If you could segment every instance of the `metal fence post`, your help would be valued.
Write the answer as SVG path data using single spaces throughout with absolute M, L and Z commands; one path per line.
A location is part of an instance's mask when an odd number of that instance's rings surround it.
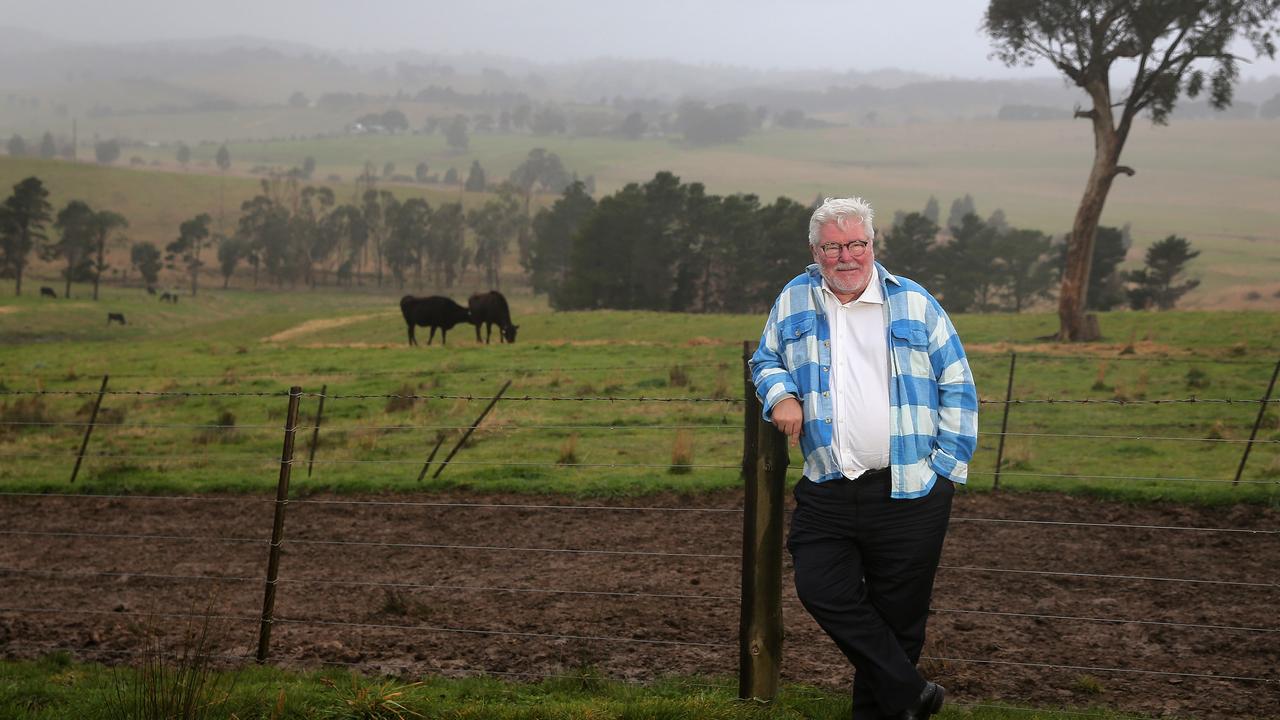
M 256 659 L 258 663 L 264 663 L 268 657 L 281 547 L 283 540 L 285 515 L 294 449 L 299 405 L 302 392 L 301 386 L 292 386 L 289 392 L 289 400 L 278 480 L 271 542 L 269 548 L 269 558 Z
M 1272 375 L 1265 395 L 1261 401 L 1259 411 L 1254 423 L 1249 440 L 1246 446 L 1239 466 L 1233 482 L 1233 486 L 1239 483 L 1253 444 L 1266 412 L 1277 378 L 1280 373 L 1280 361 L 1278 361 Z
M 311 478 L 313 464 L 318 444 L 321 423 L 323 415 L 325 401 L 327 394 L 327 384 L 323 384 L 321 388 L 318 409 L 315 418 L 315 424 L 309 450 L 307 473 L 307 477 Z
M 745 480 L 740 629 L 739 697 L 771 700 L 776 697 L 779 684 L 783 634 L 781 596 L 783 519 L 785 476 L 788 460 L 787 438 L 757 413 L 751 420 L 756 426 L 758 449 L 755 461 Z
M 75 462 L 69 483 L 73 483 L 76 481 L 81 464 L 92 434 L 103 398 L 109 379 L 109 375 L 104 375 L 102 381 L 99 392 L 96 397 L 90 418 L 83 437 L 81 446 Z
M 507 380 L 480 415 L 464 434 L 445 459 L 433 475 L 433 479 L 438 478 L 442 472 L 470 436 L 496 404 L 511 384 L 513 380 Z M 418 476 L 421 480 L 422 475 Z
M 1010 351 L 1010 363 L 1006 399 L 1003 412 L 1003 417 L 994 474 L 993 490 L 998 490 L 1007 428 L 1007 424 L 1010 410 L 1016 360 L 1016 352 Z

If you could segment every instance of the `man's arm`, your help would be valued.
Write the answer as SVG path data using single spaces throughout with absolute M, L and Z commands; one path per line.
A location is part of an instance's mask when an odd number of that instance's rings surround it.
M 776 302 L 766 323 L 758 348 L 749 363 L 756 392 L 761 402 L 764 419 L 771 422 L 790 438 L 792 446 L 797 446 L 803 422 L 803 410 L 798 398 L 799 390 L 784 363 L 777 323 L 778 307 Z
M 935 299 L 931 304 L 936 314 L 930 328 L 930 358 L 938 388 L 938 404 L 939 420 L 936 432 L 934 450 L 930 457 L 930 465 L 934 471 L 956 482 L 966 483 L 969 463 L 976 449 L 977 437 L 978 396 L 972 373 L 959 337 L 945 312 Z

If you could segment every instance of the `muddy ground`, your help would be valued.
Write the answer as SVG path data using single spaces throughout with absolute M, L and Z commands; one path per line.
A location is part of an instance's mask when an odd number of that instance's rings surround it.
M 667 510 L 484 507 L 476 504 L 599 505 L 560 497 L 475 495 L 315 496 L 289 504 L 270 650 L 273 662 L 294 668 L 348 663 L 367 671 L 457 674 L 492 672 L 523 680 L 593 667 L 614 678 L 642 681 L 667 674 L 736 677 L 742 513 L 706 511 L 740 508 L 740 493 L 693 497 L 665 496 L 609 504 L 693 509 Z M 1219 508 L 1126 504 L 1050 494 L 970 494 L 958 493 L 936 589 L 924 670 L 950 690 L 949 700 L 1053 707 L 1099 705 L 1170 717 L 1280 717 L 1280 585 L 1280 511 L 1255 506 Z M 0 496 L 0 654 L 25 659 L 57 648 L 84 658 L 118 662 L 139 650 L 139 627 L 183 628 L 179 615 L 214 608 L 223 653 L 251 656 L 256 647 L 272 521 L 272 498 L 252 496 L 175 499 Z M 784 567 L 785 677 L 836 689 L 849 683 L 848 665 L 798 604 Z M 993 519 L 1108 524 L 1108 526 L 997 522 Z

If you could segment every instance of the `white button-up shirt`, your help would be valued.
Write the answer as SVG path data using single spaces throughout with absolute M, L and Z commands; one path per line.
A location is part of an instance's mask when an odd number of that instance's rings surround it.
M 834 413 L 833 449 L 841 472 L 847 477 L 856 478 L 868 471 L 890 466 L 890 412 L 888 354 L 883 292 L 874 265 L 872 278 L 860 297 L 846 304 L 841 303 L 824 280 L 823 287 L 826 310 L 830 324 L 832 369 L 830 383 Z

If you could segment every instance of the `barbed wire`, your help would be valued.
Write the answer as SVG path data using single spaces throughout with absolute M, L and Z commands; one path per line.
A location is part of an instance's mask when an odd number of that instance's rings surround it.
M 501 552 L 531 552 L 623 556 L 666 557 L 720 559 L 739 559 L 741 555 L 705 553 L 677 553 L 657 551 L 618 550 L 571 548 L 551 548 L 504 546 L 467 545 L 426 543 L 392 543 L 367 541 L 300 539 L 288 539 L 285 544 L 375 547 L 386 547 L 402 549 L 436 549 Z
M 269 503 L 277 502 L 273 497 L 264 497 L 249 495 L 222 496 L 216 495 L 176 496 L 78 493 L 57 491 L 47 492 L 22 492 L 0 491 L 0 497 L 19 497 L 71 499 L 107 499 L 157 501 L 223 501 Z M 300 502 L 295 499 L 288 502 Z
M 1083 666 L 1021 661 L 963 658 L 953 658 L 930 656 L 922 656 L 921 659 L 939 662 L 990 664 L 1059 669 L 1076 671 L 1128 673 L 1162 676 L 1250 682 L 1259 682 L 1267 684 L 1280 683 L 1280 679 L 1245 676 L 1216 675 L 1209 673 L 1200 673 L 1094 666 Z
M 661 506 L 626 506 L 592 505 L 485 503 L 414 501 L 358 500 L 321 500 L 300 499 L 289 501 L 293 504 L 330 505 L 361 505 L 386 506 L 465 508 L 475 509 L 548 510 L 615 511 L 660 511 L 722 513 L 742 514 L 742 508 L 708 508 Z
M 409 630 L 425 632 L 433 632 L 525 637 L 545 639 L 633 643 L 663 645 L 725 648 L 736 647 L 735 643 L 686 641 L 612 636 L 575 635 L 503 630 L 458 628 L 442 626 L 418 625 L 403 625 L 308 619 L 287 618 L 277 616 L 272 622 L 279 624 L 313 625 L 377 629 Z
M 1216 442 L 1223 443 L 1280 444 L 1280 440 L 1257 439 L 1253 440 L 1176 436 L 1122 435 L 1090 434 L 1040 433 L 1017 432 L 979 431 L 979 436 L 1033 437 L 1079 439 L 1098 439 L 1144 441 Z
M 1259 588 L 1280 588 L 1280 583 L 1272 582 L 1257 582 L 1191 578 L 1171 578 L 1167 577 L 1056 571 L 964 566 L 939 565 L 939 570 L 947 570 L 969 572 L 981 572 L 1034 575 L 1050 577 L 1064 577 L 1111 580 L 1126 580 L 1180 583 Z
M 1144 405 L 1179 404 L 1280 404 L 1280 398 L 1201 398 L 1193 396 L 1184 398 L 1143 399 L 1102 398 L 980 399 L 978 403 L 992 405 L 1015 404 L 1051 404 Z M 90 390 L 0 390 L 0 396 L 95 396 L 100 395 L 179 397 L 288 397 L 289 391 L 259 392 L 231 391 L 216 392 L 117 390 L 96 391 Z M 536 396 L 503 395 L 500 399 L 504 401 L 547 402 L 627 402 L 678 403 L 682 402 L 736 404 L 744 402 L 742 398 L 717 398 L 695 397 L 689 398 L 634 396 Z M 492 401 L 494 396 L 479 394 L 436 394 L 432 395 L 404 394 L 326 394 L 304 391 L 301 396 L 306 397 L 336 399 L 460 400 L 473 401 Z
M 269 544 L 270 540 L 262 539 L 225 537 L 221 536 L 190 536 L 99 533 L 93 533 L 62 531 L 4 530 L 0 530 L 0 535 L 24 536 L 62 537 L 113 539 L 180 541 L 241 543 L 260 544 Z
M 1219 528 L 1211 527 L 1144 525 L 1140 524 L 1088 522 L 1074 521 L 1055 521 L 1028 519 L 1004 518 L 991 518 L 952 516 L 949 522 L 969 522 L 1023 524 L 1076 527 L 1095 527 L 1117 529 L 1164 530 L 1206 532 L 1236 533 L 1254 535 L 1280 535 L 1280 530 L 1264 530 L 1244 528 Z
M 1199 356 L 1165 357 L 1157 357 L 1137 355 L 1062 355 L 1047 353 L 1023 352 L 1013 348 L 1019 360 L 1023 359 L 1079 362 L 1083 361 L 1114 362 L 1142 362 L 1164 364 L 1186 363 L 1190 364 L 1223 365 L 1274 366 L 1275 360 L 1218 358 Z M 1007 359 L 1010 352 L 996 352 L 981 350 L 966 353 L 968 357 L 989 360 Z
M 1167 621 L 1139 620 L 1122 618 L 1107 618 L 1057 615 L 949 608 L 932 608 L 932 612 L 951 614 L 973 614 L 1003 617 L 1076 622 L 1090 622 L 1114 624 L 1129 624 L 1217 631 L 1229 631 L 1259 633 L 1280 633 L 1280 628 L 1272 628 L 1186 623 Z
M 79 614 L 146 617 L 160 617 L 223 620 L 258 623 L 262 621 L 262 617 L 254 617 L 201 613 L 184 613 L 118 610 L 67 609 L 63 608 L 51 608 L 9 607 L 0 606 L 0 612 L 19 612 L 37 614 Z
M 1020 471 L 1001 470 L 1001 476 L 1049 477 L 1055 478 L 1146 481 L 1196 482 L 1213 483 L 1244 484 L 1257 484 L 1261 485 L 1280 484 L 1280 480 L 1244 480 L 1236 481 L 1229 479 L 1192 478 L 1176 477 L 1093 475 L 1050 473 L 1040 473 Z M 970 475 L 994 476 L 995 470 L 971 470 Z
M 84 427 L 107 428 L 118 427 L 148 429 L 206 429 L 232 432 L 243 429 L 264 429 L 283 431 L 284 427 L 278 424 L 145 423 L 121 422 L 42 421 L 0 421 L 0 426 L 25 427 Z M 565 430 L 586 431 L 713 430 L 736 433 L 742 430 L 740 426 L 727 423 L 667 424 L 531 424 L 506 422 L 496 429 L 505 430 Z M 1280 440 L 1259 439 L 1249 440 L 1243 439 L 1176 436 L 1089 434 L 979 431 L 979 437 L 1020 437 L 1111 440 L 1200 442 L 1238 444 L 1280 444 Z M 435 430 L 466 430 L 472 426 L 449 424 L 340 425 L 330 423 L 321 427 L 328 433 L 346 433 L 368 431 Z M 297 425 L 295 431 L 316 430 L 316 425 Z
M 676 366 L 685 369 L 728 367 L 729 361 L 693 363 L 673 363 L 649 365 L 613 365 L 569 367 L 553 366 L 546 367 L 518 366 L 491 368 L 456 368 L 442 367 L 437 370 L 405 369 L 350 371 L 329 371 L 316 369 L 287 373 L 251 373 L 243 374 L 236 372 L 220 374 L 164 374 L 164 380 L 191 380 L 202 379 L 225 380 L 290 380 L 306 377 L 410 377 L 429 378 L 437 375 L 476 374 L 498 374 L 561 373 L 591 371 L 634 370 L 669 370 Z M 73 381 L 79 379 L 92 379 L 96 375 L 109 374 L 112 378 L 149 379 L 157 378 L 154 373 L 122 373 L 112 372 L 108 369 L 94 370 L 77 370 L 77 377 L 68 379 L 65 374 L 36 376 L 32 375 L 22 375 L 26 378 L 37 378 L 46 382 Z

